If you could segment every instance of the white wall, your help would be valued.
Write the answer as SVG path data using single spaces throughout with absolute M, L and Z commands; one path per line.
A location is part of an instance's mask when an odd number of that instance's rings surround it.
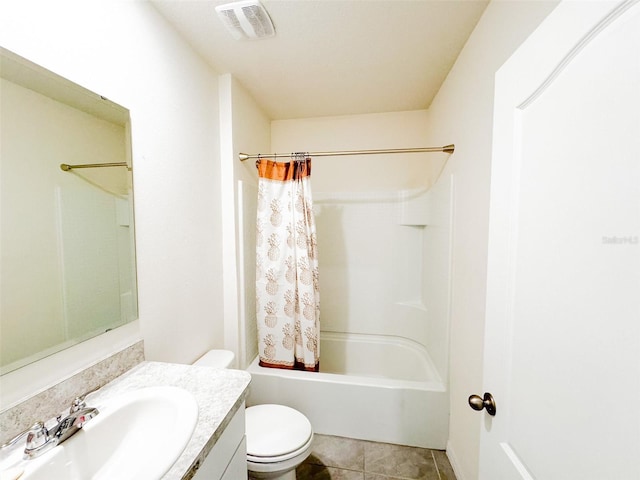
M 488 7 L 430 108 L 428 138 L 430 142 L 450 141 L 456 145 L 455 153 L 447 164 L 439 181 L 448 182 L 450 175 L 455 175 L 453 262 L 450 363 L 451 416 L 450 425 L 450 437 L 447 450 L 459 480 L 477 479 L 480 426 L 483 417 L 469 408 L 466 400 L 471 393 L 482 394 L 484 327 L 490 171 L 492 135 L 494 74 L 501 65 L 554 7 L 557 2 L 529 1 L 493 1 Z
M 257 190 L 257 175 L 254 160 L 240 162 L 238 153 L 268 152 L 270 148 L 270 120 L 251 96 L 237 80 L 228 74 L 220 76 L 220 106 L 222 171 L 221 175 L 223 231 L 224 293 L 224 312 L 225 348 L 236 352 L 237 366 L 244 368 L 257 354 L 257 343 L 255 303 L 255 221 Z
M 2 0 L 0 7 L 0 45 L 126 107 L 131 110 L 139 293 L 140 330 L 144 337 L 146 359 L 176 362 L 191 362 L 207 349 L 223 345 L 220 187 L 218 97 L 217 74 L 206 65 L 149 4 L 141 2 L 116 2 L 99 0 L 46 2 L 17 0 Z
M 358 150 L 402 148 L 432 146 L 427 144 L 426 130 L 428 125 L 428 112 L 424 110 L 413 111 L 327 117 L 273 121 L 272 126 L 272 147 L 275 152 Z M 428 187 L 431 183 L 429 163 L 439 158 L 446 158 L 445 154 L 413 153 L 415 154 L 390 155 L 386 154 L 342 157 L 322 157 L 313 162 L 313 175 L 312 179 L 314 192 L 394 191 L 405 189 Z

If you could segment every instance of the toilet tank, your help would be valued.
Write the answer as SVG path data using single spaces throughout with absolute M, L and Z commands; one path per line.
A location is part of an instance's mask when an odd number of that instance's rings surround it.
M 196 366 L 201 366 L 219 368 L 230 368 L 234 361 L 235 357 L 234 353 L 228 350 L 210 350 L 192 364 Z

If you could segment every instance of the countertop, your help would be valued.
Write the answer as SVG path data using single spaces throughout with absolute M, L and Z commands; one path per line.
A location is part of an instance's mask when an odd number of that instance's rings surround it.
M 211 450 L 229 422 L 245 400 L 251 378 L 247 372 L 240 370 L 224 369 L 155 362 L 143 362 L 138 365 L 87 397 L 87 405 L 99 407 L 99 403 L 119 394 L 141 388 L 156 386 L 175 386 L 183 388 L 193 394 L 199 407 L 199 416 L 193 435 L 182 454 L 167 473 L 161 479 L 166 480 L 190 480 Z

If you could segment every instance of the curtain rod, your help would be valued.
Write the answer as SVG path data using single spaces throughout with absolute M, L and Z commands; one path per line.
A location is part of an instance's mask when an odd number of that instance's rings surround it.
M 89 164 L 79 164 L 77 165 L 61 164 L 60 167 L 63 171 L 68 171 L 73 169 L 88 168 L 112 167 L 128 167 L 127 162 L 120 162 L 116 163 L 111 163 Z
M 441 152 L 453 154 L 455 148 L 456 147 L 452 144 L 441 147 L 431 147 L 415 148 L 393 149 L 367 150 L 339 151 L 317 152 L 301 152 L 312 157 L 333 156 L 358 155 L 379 154 L 411 153 L 430 152 Z M 251 154 L 239 153 L 239 157 L 240 161 L 244 161 L 248 159 L 273 158 L 279 158 L 290 157 L 296 153 Z

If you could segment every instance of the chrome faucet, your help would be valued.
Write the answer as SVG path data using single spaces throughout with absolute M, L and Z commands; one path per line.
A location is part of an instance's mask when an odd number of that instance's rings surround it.
M 95 408 L 87 407 L 82 397 L 78 397 L 73 402 L 69 410 L 69 414 L 65 417 L 60 416 L 56 417 L 56 425 L 48 429 L 43 422 L 37 422 L 27 430 L 21 433 L 11 440 L 2 446 L 3 449 L 14 444 L 21 438 L 26 435 L 26 446 L 24 452 L 24 459 L 26 460 L 35 458 L 70 438 L 82 428 L 86 422 L 95 417 L 100 412 Z
M 86 407 L 71 413 L 64 418 L 57 417 L 58 424 L 48 430 L 42 422 L 36 423 L 29 432 L 27 436 L 24 454 L 24 459 L 31 459 L 36 457 L 67 440 L 80 430 L 86 422 L 95 417 L 99 412 L 96 408 Z

